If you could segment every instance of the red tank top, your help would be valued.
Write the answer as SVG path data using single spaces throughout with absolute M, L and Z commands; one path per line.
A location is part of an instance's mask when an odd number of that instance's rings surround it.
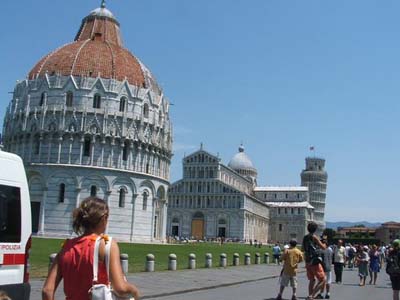
M 92 285 L 93 277 L 93 256 L 95 240 L 98 236 L 94 235 L 83 236 L 68 240 L 66 242 L 59 256 L 59 266 L 61 274 L 63 278 L 64 286 L 64 292 L 66 296 L 66 300 L 90 300 L 88 292 Z M 98 282 L 96 283 L 108 284 L 108 281 L 106 269 L 104 262 L 99 261 Z

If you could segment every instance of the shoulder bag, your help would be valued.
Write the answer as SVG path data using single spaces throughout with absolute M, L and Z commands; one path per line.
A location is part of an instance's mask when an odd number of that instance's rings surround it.
M 134 300 L 134 297 L 121 297 L 115 294 L 112 289 L 110 283 L 106 284 L 95 284 L 98 279 L 99 250 L 100 244 L 102 237 L 97 237 L 95 244 L 93 258 L 93 283 L 91 288 L 89 291 L 89 295 L 91 296 L 91 300 Z M 110 258 L 110 254 L 112 241 L 112 237 L 109 237 L 105 247 L 105 261 L 107 273 L 107 277 L 109 280 Z

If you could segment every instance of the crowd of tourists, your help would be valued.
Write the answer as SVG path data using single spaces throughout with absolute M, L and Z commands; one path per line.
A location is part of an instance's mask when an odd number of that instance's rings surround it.
M 364 287 L 369 276 L 369 285 L 376 285 L 378 275 L 383 267 L 386 266 L 386 272 L 390 277 L 392 285 L 393 295 L 393 300 L 399 300 L 400 280 L 400 240 L 394 240 L 392 244 L 387 246 L 367 245 L 358 244 L 356 245 L 348 244 L 344 245 L 342 240 L 338 240 L 336 244 L 329 245 L 325 237 L 320 238 L 315 234 L 317 230 L 317 224 L 313 222 L 308 224 L 308 234 L 304 236 L 302 244 L 303 253 L 296 247 L 298 243 L 294 240 L 290 241 L 289 246 L 281 250 L 278 242 L 273 249 L 274 260 L 278 264 L 283 260 L 283 266 L 280 278 L 280 288 L 276 300 L 281 300 L 284 289 L 290 284 L 292 288 L 292 300 L 297 300 L 297 275 L 298 264 L 304 260 L 306 265 L 307 277 L 309 281 L 308 290 L 308 295 L 306 299 L 310 300 L 317 299 L 330 299 L 331 286 L 333 279 L 333 273 L 335 283 L 339 285 L 342 284 L 344 267 L 352 270 L 357 267 L 360 287 Z

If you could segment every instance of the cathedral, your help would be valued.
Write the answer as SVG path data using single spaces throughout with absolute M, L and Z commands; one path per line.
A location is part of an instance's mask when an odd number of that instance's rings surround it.
M 327 176 L 324 159 L 313 157 L 306 157 L 306 167 L 301 173 L 301 186 L 269 186 L 263 187 L 257 185 L 257 170 L 245 152 L 243 146 L 239 146 L 239 152 L 234 155 L 227 165 L 224 165 L 219 157 L 204 150 L 202 145 L 199 150 L 183 158 L 183 178 L 170 185 L 168 193 L 169 202 L 167 226 L 167 235 L 172 237 L 202 240 L 208 240 L 222 237 L 233 241 L 286 242 L 293 238 L 300 241 L 307 232 L 307 224 L 311 221 L 317 222 L 321 231 L 325 228 L 324 216 L 327 181 Z
M 110 208 L 108 233 L 124 241 L 156 242 L 165 240 L 167 216 L 167 190 L 169 186 L 169 172 L 172 153 L 172 125 L 169 115 L 169 101 L 148 68 L 123 45 L 119 22 L 106 7 L 104 0 L 101 6 L 88 14 L 79 26 L 74 40 L 48 53 L 33 66 L 26 79 L 17 82 L 4 120 L 3 133 L 4 150 L 15 153 L 23 158 L 26 168 L 30 191 L 32 207 L 33 232 L 39 235 L 52 236 L 70 236 L 72 232 L 72 211 L 87 196 L 97 196 L 106 200 Z

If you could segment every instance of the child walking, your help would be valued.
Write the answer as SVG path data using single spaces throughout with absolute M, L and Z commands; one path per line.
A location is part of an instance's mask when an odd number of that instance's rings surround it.
M 289 244 L 289 249 L 286 249 L 283 255 L 282 260 L 284 261 L 283 268 L 281 276 L 279 293 L 276 300 L 282 300 L 282 295 L 285 288 L 290 284 L 292 288 L 292 300 L 297 300 L 296 292 L 297 288 L 297 268 L 299 263 L 303 261 L 303 255 L 301 251 L 296 248 L 297 242 L 296 240 L 291 240 Z

